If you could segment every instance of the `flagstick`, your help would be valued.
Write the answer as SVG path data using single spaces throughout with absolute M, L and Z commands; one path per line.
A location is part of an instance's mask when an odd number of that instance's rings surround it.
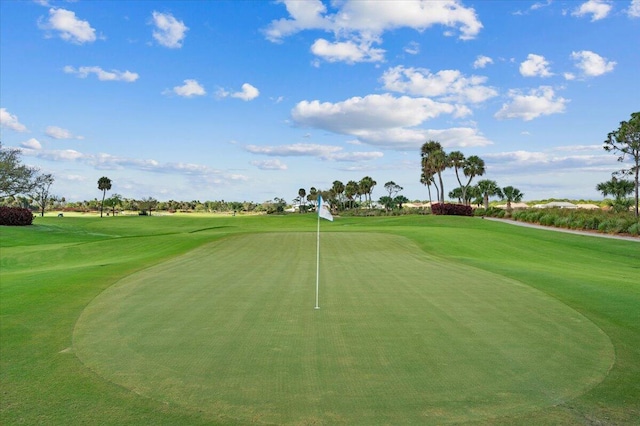
M 319 304 L 319 270 L 320 236 L 320 217 L 318 214 L 317 225 L 317 254 L 316 258 L 317 262 L 316 275 L 316 286 L 315 309 L 320 309 Z

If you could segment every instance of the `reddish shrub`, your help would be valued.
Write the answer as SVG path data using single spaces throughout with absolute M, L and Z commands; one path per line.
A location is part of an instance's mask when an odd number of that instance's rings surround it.
M 22 226 L 31 225 L 33 221 L 33 216 L 32 212 L 28 209 L 24 208 L 12 207 L 0 207 L 0 225 L 7 226 Z
M 432 213 L 435 215 L 449 215 L 472 216 L 473 212 L 471 206 L 460 204 L 444 204 L 438 203 L 431 206 Z

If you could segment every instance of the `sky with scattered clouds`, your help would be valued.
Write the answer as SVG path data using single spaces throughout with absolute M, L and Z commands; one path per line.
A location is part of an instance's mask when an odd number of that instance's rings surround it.
M 428 199 L 427 189 L 420 184 L 420 146 L 428 140 L 437 140 L 448 150 L 483 157 L 488 168 L 484 177 L 519 188 L 528 200 L 547 198 L 602 199 L 594 187 L 623 166 L 601 148 L 607 134 L 640 108 L 638 76 L 640 69 L 640 0 L 507 1 L 467 0 L 214 1 L 37 1 L 0 1 L 0 136 L 3 147 L 21 148 L 24 162 L 56 177 L 51 191 L 73 202 L 100 197 L 97 181 L 102 175 L 112 179 L 112 192 L 128 198 L 154 197 L 160 200 L 224 200 L 261 202 L 278 197 L 291 201 L 301 188 L 329 189 L 335 179 L 345 182 L 370 176 L 378 182 L 373 198 L 385 195 L 384 182 L 395 181 L 409 199 Z M 445 175 L 446 192 L 458 185 L 452 171 Z

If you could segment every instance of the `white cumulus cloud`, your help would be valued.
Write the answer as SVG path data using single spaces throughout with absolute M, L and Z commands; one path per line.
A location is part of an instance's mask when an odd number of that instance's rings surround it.
M 364 41 L 359 43 L 354 40 L 350 40 L 342 42 L 330 42 L 324 39 L 317 39 L 311 47 L 312 53 L 330 62 L 338 62 L 340 61 L 348 63 L 363 62 L 377 62 L 383 60 L 385 51 L 382 49 L 372 47 L 372 41 Z
M 569 101 L 556 95 L 552 87 L 546 86 L 541 86 L 537 89 L 532 89 L 527 95 L 517 90 L 512 90 L 509 92 L 510 102 L 503 104 L 502 108 L 495 114 L 495 118 L 500 119 L 510 119 L 519 118 L 525 121 L 529 121 L 541 116 L 555 114 L 564 112 L 566 105 Z
M 18 117 L 15 115 L 10 114 L 6 108 L 0 108 L 0 126 L 19 132 L 28 132 L 27 128 L 24 124 L 20 123 Z
M 519 70 L 522 76 L 529 77 L 549 77 L 553 75 L 549 69 L 549 63 L 543 56 L 535 54 L 528 54 L 527 59 L 520 64 Z
M 590 0 L 584 3 L 583 3 L 572 12 L 572 15 L 575 16 L 582 17 L 587 15 L 591 15 L 591 22 L 606 18 L 611 10 L 612 6 L 608 0 Z
M 571 57 L 576 62 L 575 66 L 580 69 L 583 75 L 587 77 L 593 77 L 602 75 L 613 70 L 616 64 L 616 61 L 609 61 L 601 56 L 591 51 L 585 51 L 572 52 Z
M 241 88 L 241 91 L 233 93 L 229 96 L 241 99 L 245 101 L 249 101 L 254 99 L 258 97 L 260 92 L 257 88 L 248 83 L 244 83 Z
M 627 13 L 630 18 L 640 18 L 640 0 L 632 0 L 630 5 L 628 9 L 627 8 Z
M 62 39 L 77 44 L 81 44 L 89 42 L 94 42 L 96 39 L 95 29 L 91 27 L 88 21 L 78 19 L 73 11 L 62 9 L 51 8 L 49 11 L 49 18 L 45 21 L 41 18 L 39 22 L 39 27 L 44 30 L 49 31 L 57 31 Z
M 425 1 L 419 0 L 403 0 L 401 4 L 391 1 L 371 1 L 347 0 L 330 3 L 335 10 L 329 12 L 323 1 L 317 0 L 300 1 L 294 0 L 282 0 L 290 17 L 272 21 L 265 30 L 266 38 L 274 42 L 280 42 L 285 38 L 295 33 L 307 30 L 323 30 L 334 34 L 336 40 L 331 42 L 323 39 L 316 40 L 312 49 L 313 53 L 328 60 L 337 61 L 343 60 L 352 63 L 362 61 L 383 61 L 384 50 L 372 47 L 373 43 L 382 43 L 381 35 L 386 31 L 402 28 L 412 28 L 420 32 L 435 25 L 441 25 L 447 28 L 445 35 L 450 35 L 453 29 L 458 31 L 460 39 L 466 40 L 475 38 L 482 27 L 474 9 L 462 6 L 458 0 Z
M 152 18 L 155 29 L 153 32 L 153 38 L 161 45 L 168 48 L 181 48 L 186 34 L 189 29 L 183 22 L 178 20 L 172 15 L 154 11 L 152 14 Z
M 493 59 L 487 56 L 483 55 L 479 55 L 476 59 L 473 64 L 473 67 L 476 69 L 481 68 L 485 68 L 488 64 L 492 64 L 493 63 Z
M 165 93 L 174 93 L 182 97 L 189 97 L 202 96 L 206 94 L 204 87 L 199 84 L 196 80 L 192 79 L 185 79 L 183 86 L 176 86 L 170 91 L 165 91 Z
M 427 69 L 419 68 L 406 68 L 402 66 L 398 66 L 389 69 L 383 75 L 384 89 L 396 92 L 428 97 L 438 97 L 445 101 L 479 103 L 497 95 L 497 91 L 491 87 L 483 85 L 487 81 L 487 77 L 477 76 L 465 77 L 459 70 L 441 70 L 434 74 Z
M 77 69 L 71 66 L 65 66 L 63 69 L 65 73 L 74 74 L 81 78 L 87 78 L 90 74 L 94 74 L 101 81 L 114 81 L 135 82 L 140 76 L 136 73 L 128 71 L 121 71 L 115 70 L 107 71 L 97 66 L 82 66 Z

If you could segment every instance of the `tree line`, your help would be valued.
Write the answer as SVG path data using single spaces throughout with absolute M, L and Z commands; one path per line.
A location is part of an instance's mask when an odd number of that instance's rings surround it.
M 119 210 L 138 210 L 150 214 L 155 210 L 180 211 L 248 211 L 283 212 L 288 204 L 283 198 L 277 198 L 258 204 L 252 202 L 198 201 L 187 202 L 170 200 L 162 202 L 150 197 L 137 200 L 125 198 L 118 194 L 106 197 L 112 186 L 111 180 L 103 175 L 98 181 L 98 188 L 102 194 L 102 199 L 68 204 L 65 199 L 51 194 L 51 188 L 55 180 L 52 174 L 41 173 L 39 169 L 22 164 L 19 148 L 3 148 L 0 141 L 0 204 L 38 209 L 43 216 L 46 209 L 51 207 L 99 209 L 102 217 L 105 206 L 114 214 Z M 445 194 L 463 204 L 483 204 L 486 210 L 489 206 L 489 198 L 495 196 L 507 201 L 507 208 L 511 209 L 511 203 L 521 201 L 524 195 L 519 189 L 509 186 L 502 188 L 493 180 L 483 179 L 472 185 L 474 179 L 483 176 L 486 172 L 485 161 L 474 155 L 467 157 L 460 151 L 445 152 L 440 141 L 428 140 L 420 148 L 421 164 L 420 182 L 427 187 L 429 200 L 432 204 L 432 187 L 435 191 L 437 203 L 445 203 Z M 619 128 L 609 133 L 603 145 L 604 150 L 618 155 L 618 162 L 632 161 L 631 167 L 614 172 L 610 180 L 596 184 L 596 189 L 605 196 L 614 196 L 612 204 L 614 210 L 625 211 L 633 206 L 637 218 L 639 213 L 640 137 L 640 112 L 633 112 L 630 120 L 620 122 Z M 350 180 L 345 184 L 336 179 L 330 188 L 322 190 L 311 187 L 308 191 L 301 187 L 293 202 L 301 212 L 315 208 L 319 194 L 336 210 L 374 207 L 372 194 L 377 182 L 368 175 L 358 181 Z M 404 188 L 390 180 L 383 185 L 387 194 L 376 200 L 387 210 L 400 209 L 409 200 L 400 193 Z M 444 187 L 443 173 L 452 168 L 459 186 L 446 194 Z M 634 192 L 634 199 L 627 197 Z M 627 175 L 633 179 L 624 179 Z

